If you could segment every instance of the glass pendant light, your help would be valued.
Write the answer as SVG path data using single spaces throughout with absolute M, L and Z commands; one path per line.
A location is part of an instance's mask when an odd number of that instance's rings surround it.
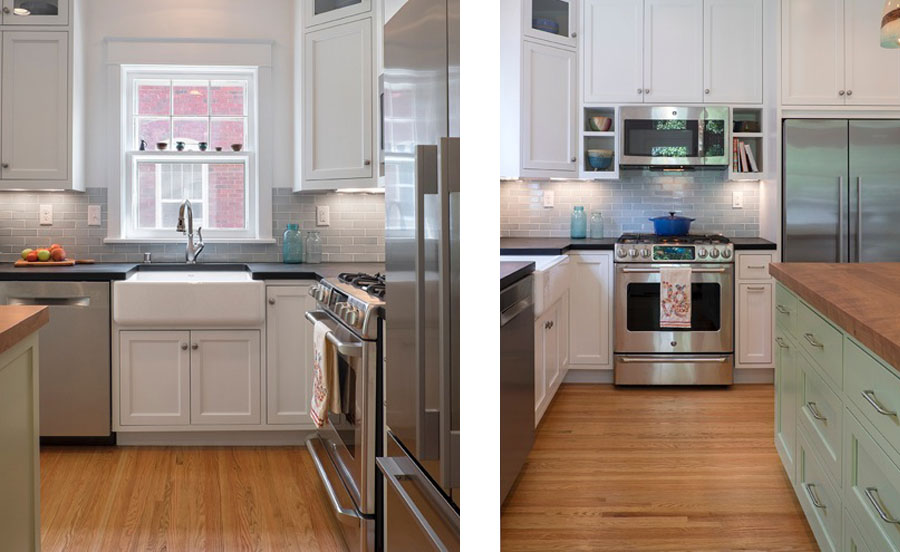
M 900 0 L 886 0 L 885 3 L 881 23 L 881 46 L 884 48 L 891 48 L 893 49 L 900 48 Z

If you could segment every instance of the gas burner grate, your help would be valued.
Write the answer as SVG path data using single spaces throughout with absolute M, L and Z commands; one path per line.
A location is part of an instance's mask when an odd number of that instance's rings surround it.
M 373 275 L 365 273 L 342 273 L 338 275 L 338 280 L 344 283 L 349 284 L 356 288 L 367 292 L 378 298 L 383 298 L 384 294 L 385 278 L 383 274 L 377 273 Z

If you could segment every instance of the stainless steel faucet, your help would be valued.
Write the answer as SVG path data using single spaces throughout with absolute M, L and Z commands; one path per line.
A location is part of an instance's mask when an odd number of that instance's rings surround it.
M 194 239 L 193 224 L 193 215 L 191 202 L 185 199 L 180 206 L 176 231 L 184 233 L 187 235 L 186 251 L 185 252 L 186 263 L 191 264 L 195 264 L 197 258 L 205 246 L 202 237 L 202 227 L 198 227 L 197 232 L 198 241 L 195 243 Z M 187 212 L 187 229 L 185 229 L 185 209 Z

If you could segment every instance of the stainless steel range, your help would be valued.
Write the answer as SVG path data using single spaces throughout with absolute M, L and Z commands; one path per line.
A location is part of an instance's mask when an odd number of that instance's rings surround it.
M 719 235 L 691 235 L 675 237 L 662 237 L 650 234 L 625 234 L 618 239 L 615 248 L 615 314 L 614 381 L 620 385 L 725 385 L 733 383 L 734 251 L 729 239 Z M 669 328 L 660 326 L 660 270 L 665 267 L 683 267 L 691 269 L 691 309 L 690 326 L 685 328 Z
M 380 550 L 382 524 L 381 517 L 381 484 L 376 476 L 375 457 L 382 454 L 382 380 L 384 297 L 385 284 L 383 275 L 347 273 L 332 279 L 325 279 L 310 289 L 310 295 L 316 299 L 317 309 L 306 313 L 307 320 L 314 324 L 320 320 L 330 328 L 327 338 L 337 351 L 337 364 L 341 413 L 329 412 L 327 422 L 306 444 L 331 501 L 349 550 L 364 552 Z

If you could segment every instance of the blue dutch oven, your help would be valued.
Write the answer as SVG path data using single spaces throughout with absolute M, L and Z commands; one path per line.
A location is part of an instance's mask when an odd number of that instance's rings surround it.
M 648 219 L 653 222 L 655 234 L 659 236 L 679 236 L 688 235 L 691 223 L 696 219 L 677 215 L 670 211 L 668 216 L 661 216 Z

